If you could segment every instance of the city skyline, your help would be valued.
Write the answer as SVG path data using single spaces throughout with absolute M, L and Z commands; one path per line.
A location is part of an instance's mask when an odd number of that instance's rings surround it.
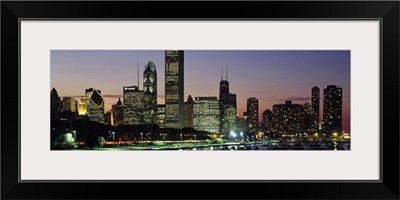
M 288 100 L 302 104 L 311 102 L 311 89 L 315 86 L 319 87 L 321 91 L 329 85 L 337 85 L 343 88 L 343 131 L 350 132 L 350 51 L 267 51 L 209 50 L 185 50 L 184 100 L 190 95 L 194 98 L 204 96 L 219 96 L 219 84 L 221 80 L 221 67 L 225 70 L 222 75 L 225 79 L 226 65 L 228 69 L 227 77 L 230 85 L 230 93 L 237 94 L 237 112 L 241 117 L 246 108 L 246 102 L 249 97 L 256 97 L 259 101 L 259 108 L 258 113 L 262 113 L 267 109 L 272 110 L 273 104 L 281 104 Z M 137 85 L 137 68 L 139 62 L 139 73 L 140 77 L 139 86 L 142 91 L 143 74 L 144 68 L 150 57 L 157 69 L 158 80 L 157 91 L 157 104 L 164 104 L 165 60 L 164 50 L 147 51 L 131 50 L 52 50 L 51 55 L 51 88 L 55 87 L 61 97 L 68 96 L 83 97 L 85 88 L 94 88 L 102 91 L 102 95 L 105 100 L 105 111 L 109 111 L 122 95 L 123 86 Z M 320 97 L 320 110 L 322 110 L 323 101 Z M 262 115 L 258 114 L 260 123 Z M 320 112 L 320 120 L 322 120 L 322 112 Z

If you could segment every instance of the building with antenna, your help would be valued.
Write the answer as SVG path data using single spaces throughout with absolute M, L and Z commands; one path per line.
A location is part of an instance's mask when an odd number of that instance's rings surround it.
M 143 81 L 144 103 L 144 108 L 143 112 L 144 118 L 144 123 L 147 124 L 156 124 L 158 115 L 157 112 L 157 75 L 156 66 L 152 60 L 151 61 L 151 57 L 145 66 L 145 69 L 143 73 Z

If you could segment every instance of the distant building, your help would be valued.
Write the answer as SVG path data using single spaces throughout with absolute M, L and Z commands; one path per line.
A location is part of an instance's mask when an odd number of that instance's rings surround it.
M 273 132 L 274 132 L 274 115 L 270 109 L 266 109 L 262 114 L 262 129 L 263 133 L 268 135 L 269 134 Z
M 258 134 L 258 121 L 259 113 L 258 115 L 259 104 L 258 99 L 254 97 L 250 97 L 252 98 L 247 99 L 247 109 L 246 113 L 248 124 L 249 130 L 251 133 Z
M 78 112 L 80 116 L 85 115 L 87 115 L 87 112 L 86 99 L 87 98 L 83 97 L 79 100 L 78 108 Z
M 189 95 L 187 99 L 187 102 L 184 103 L 184 119 L 185 117 L 184 123 L 184 127 L 193 128 L 193 109 L 194 103 L 193 99 L 191 95 Z
M 156 124 L 157 122 L 157 75 L 156 66 L 151 59 L 150 59 L 145 66 L 145 69 L 143 75 L 143 81 L 144 103 L 144 110 L 143 108 L 144 122 L 146 124 Z
M 311 117 L 312 115 L 311 121 L 312 125 L 311 126 L 311 131 L 313 132 L 318 131 L 319 127 L 320 105 L 320 89 L 316 86 L 312 88 L 312 92 L 311 107 L 312 111 L 311 112 Z
M 111 111 L 107 111 L 104 115 L 104 123 L 107 125 L 111 125 L 112 123 L 112 115 Z
M 314 123 L 313 116 L 312 107 L 309 103 L 305 103 L 303 106 L 303 112 L 302 116 L 303 122 L 303 132 L 309 134 L 314 133 L 313 127 L 315 122 Z
M 342 88 L 335 85 L 328 85 L 324 90 L 323 121 L 324 121 L 323 125 L 323 129 L 327 134 L 331 134 L 335 133 L 340 134 L 342 133 Z
M 100 123 L 104 123 L 104 100 L 102 96 L 101 95 L 101 91 L 93 88 L 90 88 L 85 90 L 86 94 L 85 96 L 86 98 L 86 102 L 87 112 L 90 121 L 96 121 Z
M 54 120 L 58 119 L 61 111 L 62 105 L 60 97 L 59 97 L 57 92 L 55 88 L 54 87 L 51 91 L 51 103 L 50 101 L 51 106 L 51 110 L 50 115 L 51 113 L 51 119 Z
M 76 111 L 76 101 L 74 97 L 63 97 L 63 111 L 77 112 Z
M 302 105 L 298 104 L 292 104 L 292 101 L 286 101 L 285 104 L 277 104 L 273 105 L 274 123 L 276 132 L 279 134 L 294 134 L 303 133 L 304 131 L 304 124 L 303 126 L 304 121 L 303 120 L 304 108 Z
M 157 111 L 158 115 L 157 123 L 160 128 L 165 128 L 165 105 L 163 104 L 159 104 L 158 107 Z
M 206 131 L 215 133 L 219 131 L 219 120 L 220 122 L 219 103 L 217 97 L 196 97 L 194 103 L 194 118 L 193 123 L 194 129 L 201 131 Z
M 248 126 L 247 122 L 245 118 L 242 118 L 238 116 L 236 118 L 236 124 L 235 122 L 236 127 L 236 131 L 242 131 L 244 132 L 248 131 Z
M 143 110 L 144 108 L 144 94 L 143 90 L 139 90 L 138 86 L 127 86 L 123 87 L 123 104 L 122 108 L 123 112 L 123 124 L 132 125 L 136 125 L 143 124 L 144 122 Z
M 184 52 L 180 51 L 166 50 L 165 53 L 165 90 L 166 124 L 167 128 L 184 128 Z
M 236 131 L 237 129 L 236 125 L 237 119 L 237 113 L 236 109 L 234 105 L 225 105 L 224 123 L 224 127 L 223 130 L 225 130 L 225 134 L 227 135 L 228 134 L 232 131 Z
M 112 125 L 117 126 L 120 124 L 123 124 L 124 120 L 123 115 L 123 107 L 122 102 L 119 97 L 119 99 L 116 104 L 112 105 Z

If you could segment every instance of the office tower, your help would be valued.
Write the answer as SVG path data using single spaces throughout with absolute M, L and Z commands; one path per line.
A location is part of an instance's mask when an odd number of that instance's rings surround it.
M 194 129 L 201 131 L 206 131 L 215 133 L 219 131 L 220 111 L 219 106 L 219 102 L 217 98 L 218 97 L 196 97 L 194 103 L 193 116 L 194 114 L 193 121 L 193 125 Z
M 258 110 L 259 106 L 258 99 L 254 97 L 250 97 L 252 98 L 247 99 L 247 109 L 246 113 L 248 124 L 249 130 L 251 133 L 258 134 L 258 116 L 259 118 Z
M 227 126 L 224 125 L 225 121 L 224 116 L 225 118 L 225 103 L 226 105 L 225 98 L 228 93 L 229 95 L 229 83 L 227 79 L 227 71 L 226 74 L 226 80 L 223 80 L 223 72 L 221 67 L 221 78 L 219 90 L 219 98 L 220 116 L 220 123 L 219 132 L 222 133 L 227 134 L 227 130 L 223 128 Z
M 247 118 L 246 120 L 243 116 L 242 118 L 237 115 L 236 117 L 236 121 L 235 123 L 236 129 L 234 130 L 238 131 L 247 132 L 248 130 Z M 227 135 L 226 138 L 228 138 Z
M 111 121 L 112 117 L 111 111 L 107 111 L 104 115 L 104 124 L 109 125 L 113 124 L 112 123 Z
M 232 131 L 236 131 L 237 129 L 236 123 L 237 119 L 237 113 L 236 109 L 234 105 L 225 105 L 224 121 L 223 128 L 225 134 L 229 134 Z
M 165 105 L 163 104 L 159 104 L 158 107 L 157 111 L 158 115 L 157 123 L 160 128 L 165 128 Z
M 274 120 L 272 111 L 270 109 L 266 109 L 262 114 L 262 130 L 265 136 L 266 133 L 267 135 L 274 132 Z
M 326 133 L 330 135 L 334 133 L 341 134 L 342 130 L 342 88 L 335 85 L 328 85 L 324 90 L 324 95 L 323 116 L 323 129 Z
M 137 125 L 145 123 L 144 122 L 143 110 L 144 108 L 144 94 L 143 90 L 139 90 L 139 87 L 134 85 L 135 86 L 124 86 L 123 89 L 123 107 L 122 105 L 123 113 L 123 124 L 133 125 Z
M 51 113 L 51 119 L 54 120 L 59 118 L 59 114 L 61 111 L 61 100 L 59 96 L 58 97 L 58 93 L 54 87 L 51 91 L 51 110 L 50 115 Z
M 151 59 L 150 59 L 145 66 L 145 69 L 143 73 L 143 81 L 144 103 L 144 108 L 143 112 L 144 118 L 144 123 L 147 124 L 156 124 L 157 122 L 157 77 L 156 66 Z
M 116 104 L 112 105 L 112 119 L 113 117 L 112 123 L 113 121 L 112 125 L 117 126 L 118 126 L 118 125 L 123 123 L 123 107 L 122 102 L 119 97 L 119 99 Z
M 302 121 L 303 119 L 302 128 L 304 133 L 311 134 L 316 132 L 311 130 L 314 124 L 312 113 L 312 107 L 309 103 L 305 103 L 303 106 Z
M 193 109 L 194 103 L 193 99 L 191 95 L 189 95 L 187 99 L 187 102 L 184 103 L 184 119 L 185 117 L 184 123 L 184 127 L 185 127 L 193 128 Z
M 316 86 L 312 88 L 311 110 L 312 108 L 311 117 L 312 115 L 311 122 L 311 132 L 315 132 L 318 131 L 319 127 L 319 123 L 320 107 L 320 91 L 319 87 Z
M 81 115 L 87 115 L 87 112 L 86 99 L 87 98 L 83 97 L 79 100 L 78 110 L 78 114 Z
M 228 106 L 233 106 L 237 111 L 237 102 L 236 98 L 237 100 L 236 94 L 228 93 L 229 94 L 225 94 L 224 97 L 224 101 L 225 107 Z
M 184 51 L 168 50 L 165 53 L 165 99 L 166 121 L 166 128 L 184 128 L 184 66 Z
M 96 121 L 102 123 L 104 123 L 104 100 L 102 96 L 101 95 L 101 91 L 93 88 L 90 88 L 85 90 L 86 96 L 85 94 L 86 100 L 87 113 L 89 117 L 90 122 L 91 121 Z
M 292 101 L 286 101 L 285 104 L 277 104 L 273 105 L 274 123 L 275 129 L 278 134 L 297 134 L 302 133 L 304 132 L 303 128 L 304 128 L 303 124 L 304 108 L 302 105 L 298 104 L 292 104 Z
M 63 111 L 77 112 L 76 111 L 76 101 L 74 97 L 63 97 Z

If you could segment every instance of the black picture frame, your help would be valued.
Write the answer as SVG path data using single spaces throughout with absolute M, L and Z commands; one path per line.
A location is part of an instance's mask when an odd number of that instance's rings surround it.
M 209 199 L 349 199 L 399 199 L 399 54 L 399 15 L 400 5 L 399 1 L 260 1 L 247 2 L 241 1 L 206 1 L 200 2 L 178 1 L 142 1 L 9 1 L 1 1 L 1 8 L 1 160 L 1 199 L 111 199 Z M 381 168 L 382 180 L 378 182 L 300 182 L 288 182 L 284 181 L 268 182 L 224 182 L 197 181 L 173 182 L 169 181 L 157 182 L 106 182 L 102 183 L 90 182 L 66 182 L 55 183 L 19 182 L 18 169 L 19 157 L 18 124 L 20 109 L 16 112 L 18 106 L 19 90 L 18 75 L 19 57 L 19 23 L 21 18 L 28 19 L 101 19 L 122 19 L 126 18 L 133 19 L 173 18 L 178 19 L 277 19 L 380 19 L 382 23 L 381 28 L 381 60 L 382 81 L 381 90 L 381 118 L 382 134 L 381 143 L 382 147 Z M 178 6 L 185 9 L 175 12 L 168 12 L 168 8 L 174 8 Z M 188 197 L 183 191 L 190 188 L 192 195 Z M 227 186 L 232 191 L 223 191 L 220 186 Z M 162 9 L 151 9 L 157 7 Z

